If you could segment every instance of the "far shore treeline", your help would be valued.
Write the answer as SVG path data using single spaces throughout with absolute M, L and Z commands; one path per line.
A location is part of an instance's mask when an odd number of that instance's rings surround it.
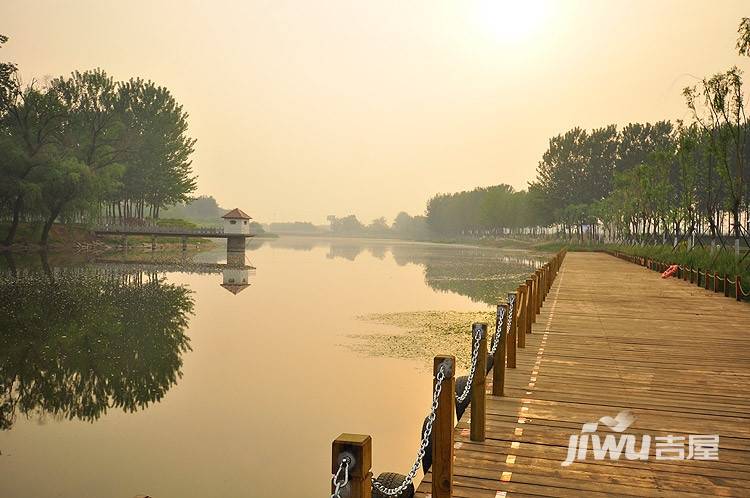
M 40 242 L 45 245 L 54 221 L 77 222 L 142 220 L 146 217 L 158 218 L 161 207 L 187 201 L 197 186 L 190 159 L 196 141 L 187 135 L 187 114 L 166 88 L 138 78 L 117 82 L 100 69 L 72 73 L 69 77 L 58 77 L 44 84 L 33 81 L 26 84 L 21 83 L 15 64 L 0 62 L 0 219 L 9 226 L 0 243 L 12 245 L 20 222 L 42 223 Z M 0 35 L 0 47 L 8 38 Z
M 738 240 L 747 236 L 750 213 L 750 122 L 746 113 L 742 71 L 735 66 L 725 72 L 708 77 L 682 91 L 691 117 L 690 122 L 631 123 L 619 130 L 615 125 L 588 130 L 577 127 L 550 139 L 548 148 L 537 167 L 536 177 L 525 191 L 516 192 L 506 184 L 452 194 L 438 194 L 427 205 L 427 223 L 434 232 L 445 235 L 469 235 L 511 233 L 525 227 L 553 227 L 567 235 L 614 240 L 666 242 L 698 234 L 707 234 L 712 238 L 730 236 Z M 750 18 L 744 18 L 740 23 L 737 50 L 741 56 L 750 56 Z
M 714 240 L 729 237 L 747 243 L 750 218 L 750 122 L 746 113 L 742 71 L 735 67 L 704 79 L 682 91 L 691 119 L 687 121 L 644 123 L 631 123 L 619 129 L 615 124 L 589 130 L 577 127 L 552 138 L 536 169 L 536 176 L 525 190 L 518 191 L 505 183 L 469 191 L 437 194 L 428 201 L 425 216 L 412 216 L 401 212 L 390 228 L 382 217 L 365 226 L 355 216 L 329 217 L 332 232 L 343 234 L 407 236 L 411 238 L 446 239 L 544 233 L 572 238 L 623 242 L 692 243 L 694 236 L 707 236 Z M 736 49 L 741 56 L 750 56 L 750 18 L 743 18 L 740 23 Z

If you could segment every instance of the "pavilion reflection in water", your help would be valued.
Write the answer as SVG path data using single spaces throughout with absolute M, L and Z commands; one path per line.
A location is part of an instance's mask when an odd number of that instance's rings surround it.
M 222 271 L 223 278 L 222 287 L 235 295 L 241 292 L 250 286 L 250 278 L 256 268 L 246 264 L 246 257 L 244 247 L 241 250 L 227 250 L 227 263 Z

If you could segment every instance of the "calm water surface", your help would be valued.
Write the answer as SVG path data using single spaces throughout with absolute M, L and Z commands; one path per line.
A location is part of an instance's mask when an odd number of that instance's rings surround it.
M 284 238 L 270 241 L 252 241 L 246 259 L 257 268 L 243 288 L 240 277 L 214 264 L 227 262 L 223 249 L 197 255 L 188 266 L 154 264 L 151 255 L 127 255 L 143 264 L 94 261 L 72 264 L 40 259 L 0 259 L 0 498 L 90 497 L 313 497 L 328 496 L 331 440 L 344 431 L 373 435 L 373 470 L 406 473 L 412 463 L 431 394 L 430 371 L 419 361 L 371 356 L 351 349 L 352 335 L 394 331 L 356 318 L 362 314 L 425 310 L 484 311 L 528 272 L 533 259 L 521 252 L 402 242 Z M 235 283 L 222 286 L 226 277 Z

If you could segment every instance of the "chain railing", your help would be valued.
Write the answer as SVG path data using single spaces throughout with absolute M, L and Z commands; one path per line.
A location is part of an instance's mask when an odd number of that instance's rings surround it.
M 455 360 L 452 356 L 439 356 L 435 358 L 432 403 L 422 429 L 419 448 L 413 465 L 406 475 L 384 473 L 374 480 L 370 471 L 371 461 L 371 437 L 365 435 L 343 434 L 333 442 L 332 497 L 371 498 L 374 493 L 381 497 L 413 497 L 415 478 L 421 464 L 425 472 L 432 471 L 432 498 L 451 498 L 453 484 L 454 418 L 459 405 L 465 403 L 470 395 L 472 411 L 470 437 L 472 441 L 484 441 L 486 422 L 485 400 L 486 396 L 486 377 L 491 367 L 493 371 L 493 395 L 503 396 L 504 377 L 505 368 L 515 368 L 516 347 L 523 347 L 521 334 L 528 334 L 559 270 L 566 252 L 562 250 L 546 264 L 535 270 L 532 278 L 526 280 L 515 292 L 509 293 L 507 303 L 498 304 L 494 336 L 488 349 L 487 344 L 487 325 L 479 323 L 472 324 L 472 343 L 471 364 L 460 394 L 456 393 L 454 372 Z M 431 458 L 426 460 L 429 450 Z M 355 455 L 349 461 L 348 455 Z
M 467 381 L 461 394 L 456 396 L 457 403 L 462 403 L 468 396 L 471 390 L 473 379 L 475 375 L 479 351 L 483 333 L 481 328 L 475 326 L 474 331 L 474 341 L 472 347 L 472 353 L 470 369 Z
M 379 483 L 377 479 L 372 480 L 373 487 L 383 494 L 389 496 L 399 496 L 413 481 L 425 455 L 426 449 L 430 442 L 430 438 L 436 417 L 436 413 L 439 406 L 439 399 L 442 389 L 442 385 L 446 375 L 446 370 L 452 368 L 444 363 L 439 368 L 434 386 L 431 410 L 424 428 L 422 437 L 415 461 L 406 477 L 398 487 L 393 488 L 389 488 Z
M 740 275 L 735 275 L 734 279 L 725 274 L 721 275 L 716 272 L 712 273 L 708 270 L 684 265 L 676 265 L 672 263 L 660 261 L 646 257 L 630 255 L 619 251 L 606 251 L 610 254 L 624 260 L 663 274 L 664 278 L 673 277 L 705 289 L 716 293 L 723 292 L 724 296 L 733 298 L 742 302 L 745 298 L 750 297 L 750 292 L 746 293 L 742 287 L 742 279 Z M 677 266 L 677 271 L 672 274 L 667 275 L 664 273 L 670 266 Z M 734 289 L 732 293 L 732 286 Z
M 500 307 L 497 314 L 496 321 L 495 331 L 493 339 L 489 352 L 492 356 L 496 353 L 500 340 L 503 335 L 503 331 L 502 328 L 504 324 L 505 311 L 505 307 Z M 511 312 L 512 314 L 512 307 Z
M 332 479 L 332 483 L 334 488 L 331 498 L 341 498 L 341 490 L 347 486 L 349 482 L 349 458 L 344 457 L 339 465 L 338 469 L 334 475 Z M 339 477 L 343 470 L 343 479 L 339 480 Z

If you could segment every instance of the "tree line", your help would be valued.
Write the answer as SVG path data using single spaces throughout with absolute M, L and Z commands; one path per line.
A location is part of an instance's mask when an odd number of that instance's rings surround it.
M 675 245 L 686 238 L 690 242 L 704 234 L 721 241 L 728 236 L 746 241 L 750 220 L 750 121 L 746 115 L 742 70 L 734 68 L 706 78 L 682 91 L 691 119 L 687 121 L 646 123 L 631 123 L 621 129 L 614 125 L 588 130 L 577 127 L 552 138 L 536 169 L 536 176 L 525 191 L 516 192 L 506 184 L 453 194 L 438 194 L 427 204 L 427 222 L 433 231 L 448 234 L 506 233 L 526 227 L 552 227 L 566 235 L 624 241 L 672 241 Z M 750 56 L 750 18 L 745 18 L 740 22 L 737 48 L 739 55 Z
M 533 201 L 534 193 L 530 191 L 517 191 L 509 185 L 500 185 L 449 194 L 437 194 L 429 200 L 426 210 L 426 221 L 431 231 L 437 234 L 450 236 L 465 235 L 472 236 L 513 234 L 530 227 L 544 225 L 541 212 L 537 212 L 538 203 Z
M 196 178 L 192 170 L 190 158 L 196 141 L 188 136 L 188 115 L 167 89 L 139 78 L 117 81 L 100 69 L 73 72 L 70 76 L 55 78 L 43 85 L 36 82 L 22 84 L 15 63 L 0 63 L 0 219 L 9 222 L 4 244 L 13 244 L 20 222 L 42 222 L 40 242 L 46 245 L 51 227 L 56 220 L 86 222 L 108 219 L 122 223 L 138 223 L 148 217 L 158 218 L 162 207 L 186 201 L 196 187 Z M 7 37 L 0 35 L 0 47 L 7 41 Z
M 332 215 L 328 217 L 331 232 L 338 235 L 353 236 L 386 237 L 397 237 L 418 240 L 428 240 L 431 236 L 427 223 L 427 217 L 419 215 L 412 216 L 402 210 L 394 219 L 390 225 L 385 217 L 376 218 L 367 225 L 363 224 L 354 214 L 343 217 L 339 217 Z

